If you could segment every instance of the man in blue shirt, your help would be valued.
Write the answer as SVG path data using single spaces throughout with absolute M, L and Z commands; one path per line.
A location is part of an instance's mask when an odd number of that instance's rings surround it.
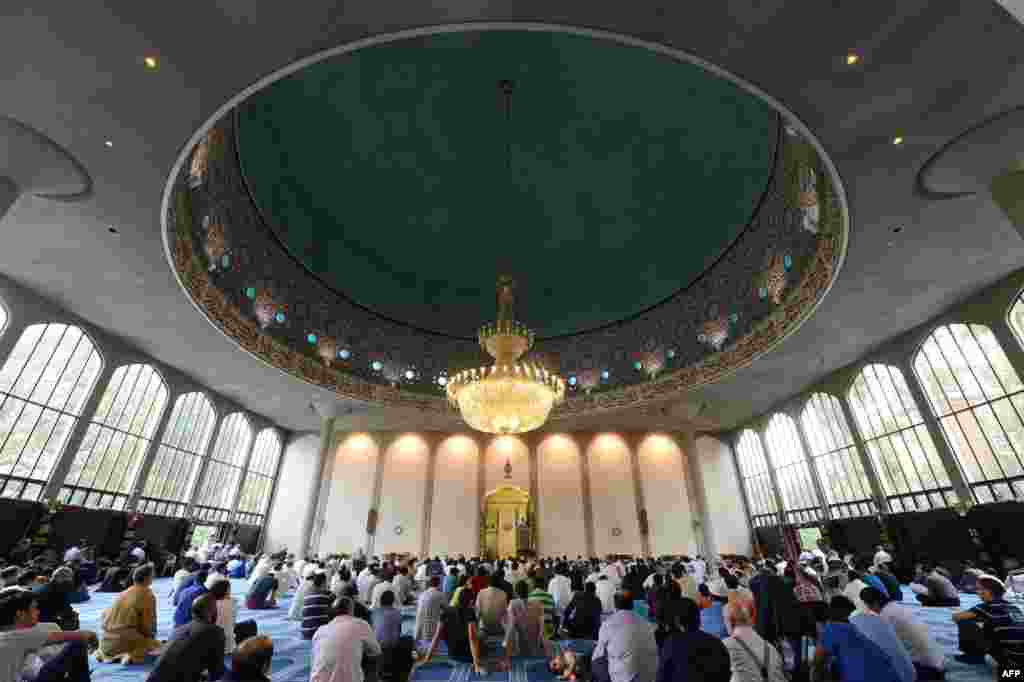
M 908 671 L 874 642 L 863 634 L 857 627 L 849 622 L 849 616 L 855 609 L 854 604 L 844 595 L 836 595 L 830 602 L 828 620 L 817 646 L 811 680 L 817 682 L 826 679 L 826 671 L 832 666 L 840 682 L 914 682 L 914 670 L 911 664 Z
M 205 585 L 208 574 L 206 570 L 201 569 L 196 574 L 194 583 L 188 587 L 180 591 L 178 595 L 178 602 L 175 609 L 174 620 L 175 627 L 179 627 L 191 622 L 193 618 L 192 609 L 193 602 L 200 596 L 207 592 Z
M 977 593 L 983 602 L 969 610 L 953 613 L 952 620 L 958 625 L 960 650 L 965 653 L 954 657 L 959 661 L 972 664 L 985 664 L 985 654 L 991 654 L 1001 669 L 1024 666 L 1024 614 L 1019 607 L 1004 600 L 1005 586 L 999 579 L 989 575 L 981 575 L 976 579 Z
M 875 612 L 869 609 L 850 617 L 850 622 L 866 637 L 877 645 L 888 657 L 889 661 L 893 663 L 902 678 L 911 682 L 916 678 L 916 671 L 910 656 L 897 634 L 893 625 L 883 619 Z M 884 603 L 886 597 L 882 592 L 873 587 L 868 587 L 861 591 L 861 600 L 866 604 L 875 604 Z

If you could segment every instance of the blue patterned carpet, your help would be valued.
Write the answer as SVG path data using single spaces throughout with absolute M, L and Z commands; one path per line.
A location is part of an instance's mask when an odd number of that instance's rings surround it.
M 272 669 L 273 682 L 308 682 L 310 673 L 310 643 L 300 637 L 297 622 L 286 620 L 290 597 L 282 599 L 280 608 L 272 611 L 249 611 L 242 604 L 246 586 L 244 580 L 232 580 L 232 593 L 239 604 L 238 621 L 253 619 L 258 623 L 260 633 L 269 635 L 274 640 L 275 654 Z M 417 682 L 531 682 L 546 682 L 554 679 L 547 669 L 544 659 L 517 659 L 512 671 L 499 672 L 491 666 L 488 675 L 474 676 L 469 665 L 453 662 L 440 655 L 430 665 L 418 668 L 413 678 Z M 992 679 L 993 669 L 983 666 L 970 666 L 955 661 L 951 657 L 957 653 L 957 632 L 950 618 L 955 608 L 924 608 L 913 601 L 909 590 L 905 590 L 905 604 L 924 621 L 947 654 L 947 679 L 951 682 L 979 682 Z M 144 680 L 152 666 L 153 660 L 141 665 L 100 664 L 93 661 L 93 679 L 105 682 L 137 682 Z M 80 614 L 82 628 L 100 632 L 100 619 L 102 611 L 111 605 L 116 594 L 94 593 L 91 601 L 74 606 Z M 173 608 L 168 598 L 171 587 L 171 579 L 160 579 L 153 584 L 158 600 L 158 639 L 167 639 L 173 626 Z M 403 632 L 412 634 L 414 607 L 404 607 L 403 612 Z M 970 608 L 979 602 L 976 596 L 962 595 L 963 608 Z M 579 650 L 588 648 L 585 642 L 561 642 L 560 645 Z

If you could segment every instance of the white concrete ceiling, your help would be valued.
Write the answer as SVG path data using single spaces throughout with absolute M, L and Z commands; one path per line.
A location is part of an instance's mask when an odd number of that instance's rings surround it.
M 558 424 L 558 428 L 678 428 L 702 403 L 701 426 L 729 426 L 765 410 L 831 370 L 853 361 L 872 347 L 1021 266 L 1024 241 L 987 196 L 936 202 L 915 194 L 917 169 L 942 145 L 977 122 L 1024 103 L 1023 27 L 992 1 L 911 0 L 900 3 L 810 3 L 793 0 L 724 0 L 714 3 L 596 3 L 579 0 L 502 0 L 419 3 L 367 0 L 258 3 L 229 0 L 171 3 L 13 2 L 0 5 L 0 114 L 33 126 L 77 156 L 95 181 L 92 197 L 76 204 L 23 196 L 0 223 L 0 271 L 289 429 L 316 428 L 317 418 L 309 402 L 330 397 L 251 358 L 210 326 L 179 289 L 161 253 L 158 208 L 166 175 L 189 136 L 227 99 L 260 77 L 313 52 L 369 35 L 418 25 L 490 19 L 546 21 L 607 29 L 673 45 L 723 66 L 780 99 L 816 133 L 837 165 L 849 195 L 852 218 L 850 249 L 843 273 L 813 319 L 775 351 L 730 379 L 687 396 L 690 406 L 676 406 L 661 414 L 636 409 L 600 419 Z M 454 420 L 426 420 L 416 413 L 361 407 L 349 417 L 351 428 L 452 428 Z M 862 56 L 856 68 L 846 67 L 845 56 L 852 49 Z M 142 59 L 151 54 L 159 60 L 158 70 L 145 69 Z M 1020 16 L 1022 2 L 1005 0 L 1006 9 Z M 903 146 L 890 144 L 896 134 L 906 137 Z

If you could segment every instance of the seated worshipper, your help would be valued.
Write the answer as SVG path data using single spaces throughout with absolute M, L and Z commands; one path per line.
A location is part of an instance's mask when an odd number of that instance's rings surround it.
M 467 589 L 461 593 L 458 606 L 454 608 L 448 607 L 443 609 L 441 620 L 435 631 L 428 650 L 420 665 L 427 665 L 435 653 L 442 638 L 446 641 L 448 657 L 459 662 L 472 663 L 473 671 L 478 674 L 485 674 L 481 663 L 482 657 L 482 647 L 473 606 L 473 596 L 471 590 Z
M 54 571 L 50 582 L 35 587 L 33 591 L 36 597 L 40 622 L 55 623 L 59 625 L 62 630 L 79 630 L 78 616 L 70 604 L 70 598 L 73 588 L 73 573 L 69 567 L 60 567 Z
M 594 682 L 654 682 L 657 673 L 658 651 L 654 636 L 649 623 L 633 612 L 633 596 L 627 592 L 616 592 L 614 599 L 615 612 L 602 623 L 597 643 L 592 656 L 592 670 Z
M 1024 666 L 1024 614 L 1018 606 L 1004 600 L 1005 586 L 997 577 L 982 574 L 977 580 L 977 593 L 983 602 L 971 609 L 953 614 L 952 619 L 958 626 L 959 647 L 963 654 L 955 656 L 956 660 L 970 664 L 984 664 L 986 654 L 992 655 L 1001 669 Z
M 528 583 L 524 580 L 515 584 L 517 598 L 509 602 L 506 617 L 506 630 L 504 644 L 507 659 L 512 656 L 529 657 L 549 656 L 549 646 L 545 637 L 544 608 L 542 601 L 529 600 Z
M 534 581 L 535 587 L 528 593 L 528 601 L 533 602 L 539 602 L 543 607 L 544 618 L 545 636 L 549 638 L 553 637 L 555 632 L 555 627 L 556 611 L 554 599 L 550 593 L 543 586 L 543 581 L 538 579 Z
M 889 599 L 897 601 L 902 601 L 903 597 L 902 589 L 899 580 L 893 573 L 889 563 L 884 563 L 874 567 L 874 575 L 881 581 L 885 588 L 886 595 Z
M 208 593 L 215 602 L 216 613 L 214 623 L 221 628 L 225 636 L 225 653 L 230 654 L 237 646 L 235 628 L 237 611 L 235 602 L 231 597 L 231 586 L 230 581 L 224 578 L 218 578 L 214 580 L 207 579 Z
M 576 590 L 572 599 L 564 614 L 564 628 L 572 639 L 597 640 L 601 623 L 603 606 L 596 594 L 596 583 L 588 582 L 583 586 L 583 590 Z M 580 577 L 576 577 L 577 583 Z
M 505 631 L 505 617 L 508 605 L 508 600 L 504 591 L 493 586 L 487 586 L 479 592 L 476 598 L 475 607 L 479 625 L 484 635 L 501 636 Z
M 86 573 L 82 568 L 80 560 L 74 560 L 67 563 L 66 567 L 71 573 L 71 589 L 68 595 L 68 600 L 70 604 L 75 604 L 87 602 L 91 599 L 86 578 Z
M 917 674 L 917 681 L 922 682 L 930 680 L 940 680 L 944 678 L 944 656 L 936 641 L 929 636 L 927 625 L 917 619 L 911 610 L 896 602 L 888 599 L 874 588 L 865 588 L 861 597 L 867 608 L 866 614 L 873 614 L 891 625 L 910 657 Z M 860 628 L 860 614 L 849 619 Z M 866 634 L 870 635 L 865 629 L 861 628 Z
M 729 653 L 719 638 L 700 631 L 700 616 L 698 607 L 692 600 L 683 598 L 679 627 L 670 631 L 658 649 L 656 682 L 694 682 L 701 680 L 728 682 L 730 676 Z
M 133 570 L 133 585 L 118 596 L 110 608 L 105 612 L 102 622 L 103 631 L 96 659 L 110 661 L 119 660 L 122 664 L 143 663 L 147 655 L 152 653 L 159 648 L 160 642 L 156 640 L 157 625 L 156 598 L 151 588 L 154 577 L 154 567 L 150 564 L 144 564 Z
M 205 670 L 208 680 L 220 680 L 224 673 L 225 636 L 221 628 L 214 624 L 217 610 L 213 595 L 203 594 L 191 603 L 192 617 L 188 624 L 177 629 L 147 678 L 147 682 L 200 682 Z
M 850 616 L 849 621 L 862 634 L 877 645 L 886 655 L 888 660 L 897 670 L 901 678 L 909 682 L 913 682 L 917 676 L 917 671 L 907 650 L 892 624 L 883 619 L 869 607 L 867 611 Z M 877 603 L 887 597 L 875 588 L 869 587 L 862 594 L 862 600 L 866 604 Z
M 602 606 L 603 613 L 611 613 L 615 611 L 614 598 L 616 587 L 606 574 L 601 574 L 596 583 L 596 595 L 600 599 Z
M 441 618 L 443 605 L 447 602 L 446 595 L 439 588 L 440 580 L 430 578 L 427 589 L 418 597 L 413 638 L 418 642 L 432 640 Z
M 130 574 L 129 568 L 116 564 L 107 569 L 100 587 L 95 591 L 100 592 L 107 592 L 111 593 L 120 592 L 126 588 L 126 582 Z
M 313 583 L 314 573 L 310 573 L 302 582 L 296 591 L 292 599 L 287 618 L 290 620 L 301 621 L 302 617 L 303 601 L 306 593 L 311 588 Z
M 860 595 L 865 588 L 869 586 L 862 578 L 862 574 L 857 571 L 851 569 L 848 573 L 848 579 L 842 595 L 851 601 L 854 605 L 857 612 L 861 612 L 867 609 L 862 601 Z
M 246 607 L 250 609 L 255 609 L 259 610 L 272 609 L 277 607 L 276 599 L 280 585 L 275 573 L 271 572 L 263 576 L 253 583 L 246 597 Z
M 265 635 L 248 638 L 232 653 L 231 666 L 222 679 L 223 682 L 269 682 L 270 669 L 274 651 L 272 640 Z
M 261 578 L 269 574 L 272 569 L 272 560 L 267 556 L 263 556 L 256 564 L 250 573 L 249 578 L 249 586 L 250 588 Z
M 942 567 L 935 567 L 926 575 L 924 585 L 927 589 L 927 594 L 916 594 L 917 600 L 924 606 L 947 607 L 960 605 L 959 594 L 955 586 L 949 578 L 948 573 Z
M 721 639 L 727 637 L 730 633 L 725 619 L 726 613 L 727 597 L 723 595 L 713 594 L 710 587 L 706 584 L 700 586 L 701 606 L 699 610 L 700 628 L 705 633 Z M 720 589 L 723 584 L 719 583 L 714 589 Z M 689 601 L 684 598 L 680 598 L 682 602 Z M 675 602 L 673 606 L 665 609 L 675 608 Z
M 178 596 L 178 602 L 175 608 L 174 619 L 174 624 L 176 628 L 186 624 L 192 620 L 192 603 L 200 596 L 205 594 L 208 590 L 205 585 L 208 574 L 204 569 L 200 569 L 196 574 L 195 583 L 183 590 Z
M 881 545 L 876 546 L 876 552 L 873 561 L 873 565 L 877 566 L 886 563 L 892 563 L 893 559 L 890 553 Z
M 828 610 L 828 619 L 816 648 L 812 680 L 824 680 L 829 669 L 833 670 L 839 682 L 913 682 L 914 669 L 909 661 L 893 660 L 888 653 L 849 622 L 849 616 L 854 610 L 854 604 L 844 596 L 833 597 Z
M 412 667 L 414 644 L 412 637 L 402 637 L 402 620 L 401 611 L 395 607 L 395 597 L 393 592 L 387 591 L 381 596 L 381 606 L 371 611 L 371 619 L 375 634 L 382 649 L 380 664 L 382 672 L 389 672 L 392 679 L 403 680 Z
M 6 588 L 0 594 L 0 681 L 9 682 L 90 682 L 89 658 L 89 648 L 96 646 L 96 634 L 90 631 L 62 631 L 55 623 L 39 623 L 35 594 L 31 591 L 15 588 Z
M 442 591 L 450 600 L 453 596 L 454 592 L 458 585 L 459 571 L 456 566 L 452 566 L 449 570 L 449 574 L 444 577 Z
M 396 603 L 400 606 L 410 603 L 413 591 L 412 579 L 408 575 L 409 571 L 407 567 L 403 565 L 399 568 L 398 573 L 392 580 L 394 586 Z
M 245 578 L 246 566 L 245 561 L 238 556 L 235 556 L 230 559 L 227 565 L 228 577 L 238 579 Z
M 198 565 L 191 559 L 187 558 L 173 576 L 172 589 L 169 596 L 173 604 L 177 606 L 178 595 L 186 588 L 195 583 L 195 575 L 198 570 Z
M 276 596 L 287 596 L 298 586 L 299 576 L 288 563 L 277 563 L 273 570 L 277 583 Z
M 751 626 L 750 613 L 743 608 L 729 611 L 728 628 L 731 634 L 722 643 L 728 653 L 732 682 L 784 682 L 788 679 L 785 673 L 783 657 L 773 645 L 761 637 Z
M 325 573 L 318 571 L 310 577 L 310 586 L 305 593 L 303 606 L 301 614 L 301 634 L 303 638 L 311 640 L 319 628 L 327 624 L 333 616 L 332 607 L 335 598 L 327 589 L 327 581 Z
M 327 624 L 319 628 L 313 638 L 311 658 L 311 673 L 310 682 L 360 682 L 364 680 L 363 665 L 364 657 L 377 657 L 383 652 L 369 623 L 352 615 L 354 601 L 347 596 L 338 600 L 336 616 Z

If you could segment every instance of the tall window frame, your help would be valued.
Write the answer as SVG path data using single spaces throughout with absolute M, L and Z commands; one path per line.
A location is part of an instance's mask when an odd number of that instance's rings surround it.
M 864 439 L 864 446 L 877 473 L 892 512 L 919 511 L 954 506 L 958 499 L 924 420 L 922 409 L 928 408 L 916 404 L 900 367 L 882 363 L 870 363 L 861 369 L 848 390 L 847 399 Z
M 822 506 L 817 494 L 808 460 L 801 441 L 796 422 L 787 414 L 779 411 L 770 418 L 765 431 L 769 461 L 775 472 L 775 478 L 778 483 L 788 522 L 799 524 L 817 523 L 822 521 Z
M 206 394 L 200 390 L 179 395 L 176 399 L 156 452 L 153 463 L 142 489 L 137 508 L 138 512 L 171 517 L 183 517 L 186 513 L 192 491 L 217 422 L 217 413 Z
M 929 408 L 939 423 L 962 472 L 978 502 L 1024 500 L 1024 384 L 990 327 L 982 324 L 956 322 L 936 327 L 920 346 L 914 356 L 914 369 L 929 403 Z
M 760 437 L 753 429 L 744 429 L 736 440 L 736 455 L 742 483 L 746 492 L 752 524 L 757 527 L 779 526 L 780 517 L 770 473 L 768 460 L 763 448 Z
M 123 510 L 130 499 L 138 475 L 168 401 L 169 394 L 166 383 L 157 368 L 148 363 L 131 363 L 120 366 L 113 371 L 60 489 L 59 498 L 64 503 L 93 508 Z
M 818 473 L 829 510 L 834 518 L 847 518 L 873 515 L 878 511 L 871 488 L 870 480 L 861 460 L 853 433 L 844 413 L 839 398 L 827 393 L 817 392 L 810 395 L 800 415 L 810 450 L 808 454 Z
M 236 520 L 238 523 L 257 526 L 262 526 L 266 518 L 267 510 L 276 480 L 278 466 L 283 449 L 283 443 L 277 429 L 273 427 L 266 427 L 257 434 L 239 497 Z
M 103 370 L 104 361 L 98 347 L 86 331 L 78 326 L 55 322 L 40 322 L 25 327 L 0 370 L 0 497 L 39 500 L 75 428 Z
M 225 416 L 218 430 L 217 437 L 207 462 L 195 496 L 194 515 L 202 521 L 214 523 L 229 521 L 233 512 L 232 503 L 241 481 L 253 436 L 249 418 L 240 411 Z

